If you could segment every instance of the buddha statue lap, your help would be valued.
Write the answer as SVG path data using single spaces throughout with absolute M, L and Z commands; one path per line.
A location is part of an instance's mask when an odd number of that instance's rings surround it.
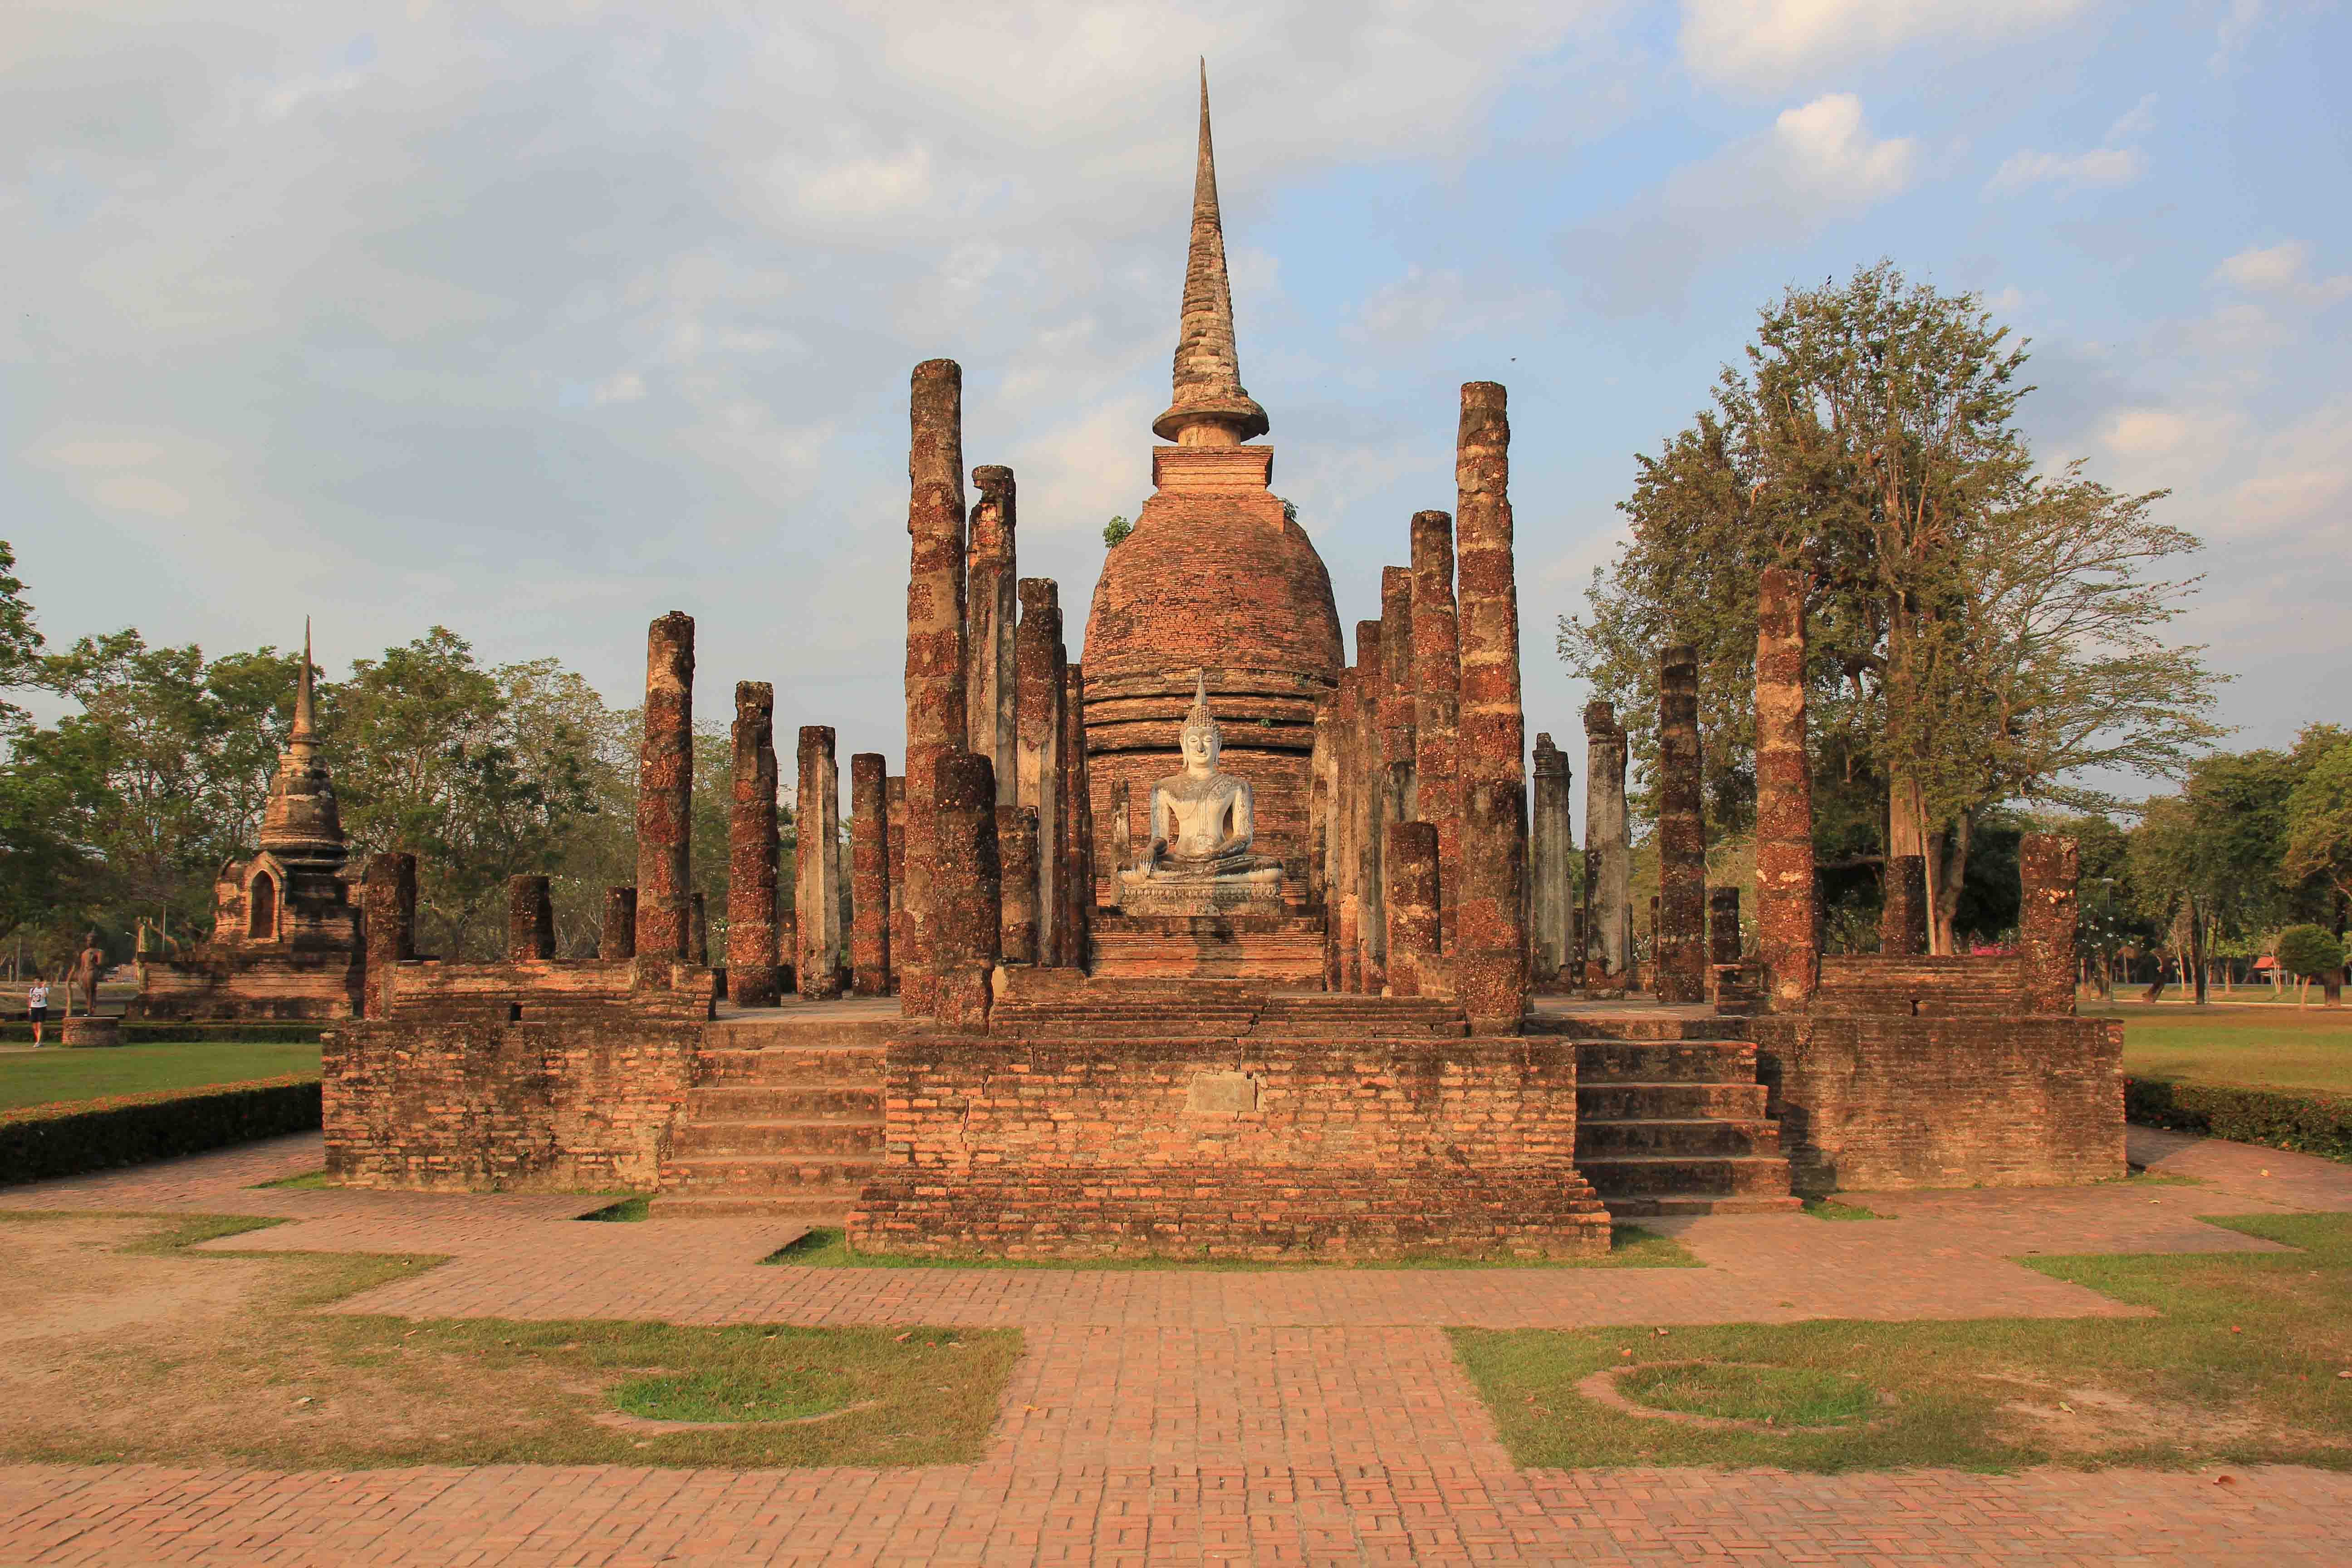
M 1196 699 L 1181 731 L 1183 770 L 1156 781 L 1151 790 L 1150 846 L 1138 866 L 1119 871 L 1120 906 L 1133 915 L 1282 914 L 1280 860 L 1250 853 L 1255 832 L 1253 789 L 1247 781 L 1221 769 L 1222 734 L 1206 704 L 1204 675 L 1196 673 Z

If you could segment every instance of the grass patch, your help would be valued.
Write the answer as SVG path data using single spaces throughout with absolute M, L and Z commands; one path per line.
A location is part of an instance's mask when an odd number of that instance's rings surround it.
M 320 1077 L 320 1049 L 313 1043 L 215 1042 L 126 1046 L 105 1049 L 51 1050 L 0 1055 L 0 1111 L 33 1107 L 295 1076 Z
M 2352 1009 L 2326 1010 L 2317 1007 L 2218 1005 L 2205 1007 L 2122 1003 L 2097 1015 L 2125 1022 L 2124 1068 L 2130 1077 L 2158 1080 L 2273 1087 L 2352 1093 Z
M 0 1360 L 0 1462 L 210 1464 L 313 1470 L 432 1465 L 619 1463 L 683 1467 L 888 1466 L 969 1463 L 980 1458 L 1021 1344 L 1019 1331 L 415 1319 L 315 1310 L 435 1265 L 438 1258 L 186 1250 L 197 1243 L 279 1222 L 238 1215 L 40 1215 L 41 1223 L 0 1226 L 0 1302 L 12 1326 L 11 1356 Z
M 650 1198 L 648 1194 L 637 1194 L 625 1198 L 603 1207 L 577 1216 L 582 1221 L 614 1223 L 632 1223 L 647 1221 L 650 1214 Z
M 2066 1466 L 2294 1463 L 2352 1470 L 2352 1381 L 2336 1375 L 2352 1368 L 2352 1215 L 2234 1215 L 2210 1223 L 2303 1250 L 2263 1253 L 2027 1258 L 2022 1265 L 2155 1310 L 2154 1317 L 1887 1323 L 1843 1321 L 1677 1328 L 1664 1337 L 1643 1330 L 1449 1331 L 1458 1355 L 1486 1402 L 1517 1463 L 1526 1466 L 1779 1466 L 1816 1472 L 1935 1466 L 1997 1471 L 2045 1464 Z M 1576 1384 L 1603 1369 L 1623 1368 L 1621 1391 L 1663 1363 L 1770 1369 L 1789 1374 L 1776 1388 L 1755 1384 L 1756 1407 L 1778 1415 L 1767 1401 L 1835 1380 L 1895 1397 L 1865 1425 L 1822 1432 L 1706 1427 L 1644 1417 L 1584 1398 Z M 1650 1386 L 1692 1388 L 1689 1397 L 1729 1397 L 1742 1384 L 1659 1371 Z
M 1865 1206 L 1848 1204 L 1829 1197 L 1813 1197 L 1803 1200 L 1802 1211 L 1814 1217 L 1827 1221 L 1844 1222 L 1880 1220 L 1890 1218 Z
M 336 1190 L 340 1185 L 330 1179 L 327 1172 L 323 1169 L 282 1177 L 253 1184 L 255 1189 L 303 1190 Z
M 1858 1379 L 1806 1368 L 1715 1364 L 1644 1366 L 1618 1381 L 1619 1391 L 1634 1403 L 1653 1408 L 1728 1420 L 1751 1421 L 1784 1426 L 1843 1426 L 1863 1420 L 1878 1404 L 1872 1390 Z
M 1266 1272 L 1302 1269 L 1474 1269 L 1583 1268 L 1699 1268 L 1705 1265 L 1676 1240 L 1622 1223 L 1613 1227 L 1610 1254 L 1591 1258 L 1526 1258 L 1507 1255 L 1482 1257 L 1421 1255 L 1381 1260 L 1307 1258 L 1275 1260 L 1241 1259 L 1177 1255 L 1109 1256 L 1068 1259 L 1015 1259 L 964 1255 L 925 1257 L 858 1251 L 850 1246 L 842 1229 L 818 1226 L 761 1260 L 767 1265 L 825 1268 L 894 1268 L 1053 1269 L 1148 1271 Z

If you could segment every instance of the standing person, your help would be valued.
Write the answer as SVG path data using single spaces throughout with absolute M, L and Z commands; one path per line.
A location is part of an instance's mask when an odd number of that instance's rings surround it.
M 48 987 L 44 974 L 37 972 L 27 991 L 28 1016 L 35 1034 L 35 1047 L 39 1048 L 43 1044 L 48 996 Z

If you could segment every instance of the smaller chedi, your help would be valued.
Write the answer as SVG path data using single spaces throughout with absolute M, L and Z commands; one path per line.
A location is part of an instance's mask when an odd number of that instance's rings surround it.
M 1280 859 L 1251 853 L 1255 831 L 1254 791 L 1249 782 L 1219 767 L 1223 736 L 1208 707 L 1204 672 L 1196 671 L 1196 697 L 1180 731 L 1182 770 L 1157 780 L 1150 790 L 1149 846 L 1139 864 L 1119 872 L 1120 903 L 1129 915 L 1178 916 L 1282 913 Z

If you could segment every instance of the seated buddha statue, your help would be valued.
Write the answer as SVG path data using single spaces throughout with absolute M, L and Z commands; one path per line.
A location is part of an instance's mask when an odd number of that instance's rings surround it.
M 1250 853 L 1255 832 L 1253 791 L 1249 782 L 1221 769 L 1222 731 L 1208 710 L 1203 675 L 1196 673 L 1196 699 L 1180 733 L 1183 769 L 1155 782 L 1150 794 L 1149 847 L 1139 864 L 1120 873 L 1122 901 L 1132 909 L 1184 907 L 1202 913 L 1216 912 L 1235 903 L 1279 898 L 1280 860 Z

